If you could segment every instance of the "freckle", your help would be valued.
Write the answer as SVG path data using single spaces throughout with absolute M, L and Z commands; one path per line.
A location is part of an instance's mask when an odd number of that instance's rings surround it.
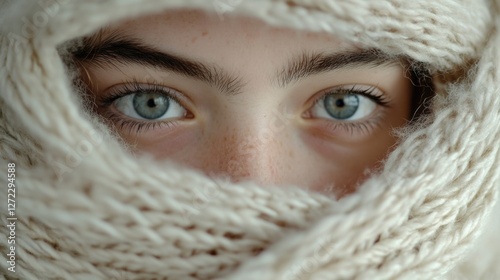
M 208 31 L 204 31 L 202 34 L 203 37 L 204 35 L 204 37 L 208 35 L 210 33 Z
M 190 42 L 195 43 L 197 41 L 198 37 L 193 37 L 192 41 Z

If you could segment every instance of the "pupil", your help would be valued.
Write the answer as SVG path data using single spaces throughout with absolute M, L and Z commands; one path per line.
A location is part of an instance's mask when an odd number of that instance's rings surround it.
M 156 107 L 156 104 L 155 99 L 152 98 L 148 100 L 147 105 L 148 107 L 152 108 Z
M 343 99 L 338 99 L 336 102 L 336 106 L 339 107 L 344 107 L 345 105 L 345 103 Z

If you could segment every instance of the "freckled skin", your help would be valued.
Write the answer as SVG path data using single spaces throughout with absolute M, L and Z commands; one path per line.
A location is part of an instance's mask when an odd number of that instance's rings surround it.
M 203 82 L 173 73 L 163 74 L 158 70 L 148 70 L 149 80 L 144 80 L 145 70 L 140 66 L 124 66 L 118 70 L 112 67 L 87 67 L 93 86 L 103 89 L 108 88 L 127 80 L 137 80 L 147 84 L 151 78 L 167 87 L 171 87 L 188 97 L 189 101 L 184 104 L 195 117 L 187 120 L 177 120 L 174 129 L 160 128 L 139 133 L 124 130 L 118 131 L 126 141 L 137 144 L 135 153 L 143 152 L 152 154 L 159 159 L 171 159 L 181 164 L 202 170 L 211 176 L 226 176 L 236 181 L 253 180 L 260 183 L 279 186 L 292 184 L 319 191 L 331 190 L 340 197 L 356 190 L 357 184 L 366 178 L 364 171 L 377 166 L 397 140 L 392 133 L 393 129 L 406 124 L 410 111 L 411 83 L 405 76 L 403 67 L 399 65 L 342 69 L 311 76 L 295 82 L 284 88 L 278 88 L 271 78 L 284 67 L 291 58 L 305 52 L 334 52 L 359 48 L 333 36 L 320 33 L 309 33 L 271 27 L 257 20 L 239 17 L 226 16 L 223 22 L 216 16 L 194 11 L 177 11 L 134 19 L 111 26 L 110 30 L 136 38 L 160 50 L 214 65 L 241 78 L 245 85 L 239 95 L 227 96 Z M 335 129 L 326 128 L 332 122 L 307 119 L 304 115 L 314 103 L 309 100 L 318 98 L 321 91 L 332 87 L 353 84 L 371 85 L 378 88 L 390 103 L 389 107 L 378 106 L 375 112 L 365 119 L 377 124 L 366 130 L 356 129 L 349 132 L 339 126 Z M 105 91 L 96 91 L 96 95 L 105 95 Z

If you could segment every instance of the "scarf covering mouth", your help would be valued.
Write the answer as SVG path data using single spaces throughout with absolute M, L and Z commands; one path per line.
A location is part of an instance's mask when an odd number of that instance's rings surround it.
M 500 132 L 500 72 L 499 1 L 315 0 L 190 1 L 182 0 L 45 0 L 0 0 L 0 127 L 1 183 L 7 186 L 7 163 L 15 163 L 16 184 L 15 273 L 9 270 L 9 227 L 0 226 L 0 269 L 4 279 L 230 279 L 236 280 L 341 279 L 499 279 L 500 270 L 494 260 L 500 256 L 496 227 L 492 229 L 500 171 L 499 146 Z M 199 172 L 149 158 L 132 156 L 111 134 L 106 127 L 95 121 L 83 110 L 65 60 L 66 43 L 94 32 L 104 25 L 133 16 L 177 8 L 199 8 L 222 16 L 231 14 L 257 17 L 271 25 L 311 31 L 324 31 L 391 55 L 403 55 L 426 66 L 436 78 L 437 94 L 428 120 L 408 129 L 397 148 L 388 156 L 380 173 L 372 176 L 354 194 L 338 200 L 297 188 L 267 188 L 249 183 L 233 183 L 209 178 Z M 7 187 L 0 194 L 0 218 L 8 225 Z

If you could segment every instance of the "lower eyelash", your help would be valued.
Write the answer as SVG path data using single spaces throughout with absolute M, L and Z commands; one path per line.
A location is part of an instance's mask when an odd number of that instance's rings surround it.
M 325 125 L 329 130 L 334 131 L 342 130 L 352 135 L 356 133 L 363 134 L 370 134 L 374 129 L 378 127 L 380 128 L 382 115 L 380 113 L 362 122 L 347 122 L 335 121 L 323 120 L 327 123 Z
M 130 133 L 134 132 L 134 133 L 138 134 L 142 132 L 162 127 L 172 128 L 176 126 L 176 121 L 159 121 L 143 122 L 136 120 L 130 120 L 113 112 L 108 112 L 102 116 L 109 122 L 114 126 L 120 130 L 127 131 Z

